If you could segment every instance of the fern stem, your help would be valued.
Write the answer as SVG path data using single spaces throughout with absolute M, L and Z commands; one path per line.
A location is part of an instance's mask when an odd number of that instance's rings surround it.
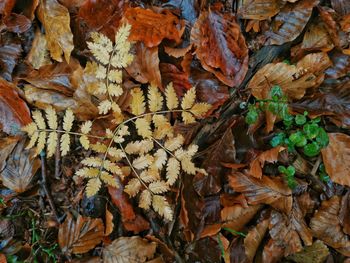
M 93 138 L 102 139 L 100 140 L 108 139 L 108 137 L 102 136 L 92 135 L 86 134 L 75 132 L 67 132 L 63 130 L 53 129 L 39 129 L 35 132 L 49 132 L 66 133 L 72 135 L 85 136 Z
M 128 122 L 136 120 L 136 119 L 144 117 L 150 115 L 164 114 L 168 113 L 179 112 L 190 112 L 187 110 L 167 110 L 163 111 L 159 111 L 146 113 L 135 116 L 129 119 L 128 119 L 117 126 L 122 125 L 128 123 Z
M 112 97 L 110 93 L 109 92 L 108 88 L 109 84 L 109 80 L 108 78 L 111 66 L 111 60 L 114 55 L 114 54 L 116 50 L 116 45 L 114 45 L 113 48 L 112 52 L 111 52 L 107 68 L 106 75 L 106 87 L 108 96 L 111 103 L 113 103 L 114 102 Z

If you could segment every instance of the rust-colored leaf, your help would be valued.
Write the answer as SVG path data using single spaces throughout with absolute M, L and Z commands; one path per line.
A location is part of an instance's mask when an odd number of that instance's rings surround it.
M 153 10 L 136 7 L 137 8 L 127 8 L 124 14 L 124 18 L 132 27 L 129 39 L 133 41 L 139 41 L 143 42 L 146 47 L 150 48 L 155 47 L 159 45 L 163 39 L 167 39 L 176 41 L 177 43 L 180 41 L 182 34 L 184 30 L 184 23 L 180 20 L 168 10 L 162 10 L 158 13 L 153 11 Z
M 18 143 L 9 157 L 4 168 L 0 173 L 0 177 L 4 186 L 16 192 L 20 193 L 24 192 L 30 188 L 32 180 L 34 176 L 39 168 L 41 163 L 39 159 L 35 154 L 33 149 L 29 150 L 25 150 L 25 140 Z
M 228 86 L 237 86 L 241 84 L 246 74 L 248 67 L 248 50 L 243 36 L 237 23 L 234 15 L 230 14 L 220 14 L 219 12 L 208 10 L 210 11 L 202 11 L 194 26 L 191 31 L 191 41 L 196 47 L 196 54 L 204 69 L 214 73 L 217 78 Z
M 126 263 L 137 262 L 142 263 L 147 261 L 147 259 L 152 259 L 156 251 L 157 244 L 155 242 L 151 242 L 138 236 L 131 237 L 121 237 L 113 241 L 111 244 L 104 248 L 103 253 L 103 263 Z
M 252 176 L 260 179 L 262 176 L 262 169 L 264 166 L 265 162 L 272 163 L 276 162 L 278 159 L 279 153 L 285 149 L 284 147 L 279 146 L 274 148 L 273 148 L 262 153 L 250 163 L 250 168 L 248 172 Z
M 286 1 L 280 0 L 248 0 L 250 1 L 245 1 L 243 6 L 239 8 L 238 14 L 244 19 L 246 19 L 263 20 L 268 19 L 276 15 L 284 5 Z
M 269 223 L 269 219 L 266 219 L 259 223 L 250 230 L 244 240 L 245 252 L 246 255 L 249 261 L 249 262 L 253 262 L 256 252 L 265 235 L 265 234 L 268 229 Z
M 62 5 L 56 0 L 41 0 L 40 4 L 38 8 L 38 16 L 41 22 L 45 26 L 47 45 L 49 50 L 52 58 L 57 61 L 62 62 L 62 54 L 64 53 L 65 60 L 69 63 L 71 53 L 74 48 L 73 41 L 73 35 L 70 28 L 70 16 L 67 8 Z
M 317 5 L 320 14 L 320 18 L 321 18 L 325 25 L 325 27 L 331 39 L 335 46 L 339 47 L 340 46 L 339 27 L 337 24 L 336 20 L 336 15 L 333 9 L 332 9 L 318 5 L 318 7 Z M 347 31 L 343 29 L 345 32 Z
M 323 22 L 317 21 L 315 23 L 310 25 L 304 36 L 301 48 L 308 51 L 322 51 L 327 52 L 333 49 L 334 45 L 332 40 Z
M 238 172 L 234 172 L 229 178 L 229 185 L 236 191 L 244 194 L 249 204 L 268 204 L 277 209 L 286 213 L 290 213 L 292 206 L 292 200 L 291 191 L 285 183 L 282 178 L 278 177 L 273 177 L 263 176 L 260 180 L 253 177 L 247 174 L 242 173 Z
M 13 134 L 14 135 L 19 133 L 21 128 L 22 127 L 32 122 L 30 112 L 28 107 L 24 101 L 20 98 L 16 90 L 16 87 L 3 79 L 0 78 L 0 122 L 3 131 L 9 134 Z
M 101 219 L 93 219 L 88 217 L 84 217 L 79 215 L 76 221 L 69 212 L 64 222 L 60 225 L 58 235 L 58 243 L 63 253 L 69 254 L 71 253 L 76 254 L 80 254 L 88 252 L 101 242 L 104 235 L 104 227 L 103 223 Z
M 325 148 L 321 150 L 323 160 L 326 170 L 330 177 L 332 181 L 342 185 L 350 186 L 350 136 L 345 134 L 339 133 L 328 133 L 329 141 L 329 145 Z
M 106 208 L 105 223 L 106 223 L 105 232 L 105 236 L 106 236 L 110 235 L 113 231 L 114 227 L 113 218 L 114 218 L 112 213 Z
M 275 263 L 280 262 L 280 261 L 283 257 L 284 252 L 284 248 L 282 244 L 278 244 L 271 239 L 270 239 L 266 245 L 264 247 L 262 258 L 262 262 L 267 263 Z
M 226 227 L 238 231 L 242 230 L 242 229 L 256 214 L 262 207 L 262 205 L 250 205 L 247 207 L 245 207 L 241 205 L 235 205 L 231 206 L 225 207 L 221 210 L 221 213 L 222 227 Z
M 346 0 L 331 0 L 331 3 L 334 10 L 341 15 L 346 15 L 350 13 L 350 2 Z
M 6 161 L 8 157 L 9 156 L 16 145 L 18 141 L 18 138 L 8 136 L 10 137 L 2 138 L 0 140 L 0 171 L 2 171 L 6 165 Z
M 154 47 L 148 48 L 142 43 L 137 43 L 134 47 L 136 52 L 135 57 L 133 61 L 126 69 L 126 70 L 130 75 L 132 77 L 136 80 L 141 83 L 154 83 L 160 88 L 162 88 L 161 76 L 159 66 L 158 47 Z
M 287 42 L 293 41 L 295 39 L 301 34 L 309 19 L 311 15 L 313 7 L 319 2 L 316 0 L 300 0 L 295 3 L 287 3 L 275 18 L 271 26 L 271 30 L 265 33 L 268 38 L 266 44 L 271 45 L 281 45 Z
M 341 200 L 339 196 L 333 196 L 331 199 L 323 201 L 320 208 L 316 212 L 310 222 L 310 225 L 313 235 L 346 256 L 350 257 L 350 242 L 349 238 L 342 230 L 339 217 L 340 204 Z

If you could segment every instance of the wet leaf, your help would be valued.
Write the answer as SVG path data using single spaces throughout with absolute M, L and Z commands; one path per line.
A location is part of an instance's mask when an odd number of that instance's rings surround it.
M 331 54 L 331 59 L 333 63 L 333 66 L 327 69 L 325 72 L 325 73 L 329 79 L 330 78 L 336 79 L 345 76 L 350 70 L 350 56 L 339 52 L 335 52 Z
M 131 237 L 121 237 L 113 241 L 111 244 L 104 248 L 103 253 L 103 263 L 124 263 L 141 262 L 139 263 L 145 262 L 149 259 L 153 258 L 156 251 L 157 246 L 155 242 L 151 242 L 138 236 Z
M 329 145 L 325 148 L 321 150 L 323 161 L 327 172 L 333 182 L 343 185 L 350 186 L 350 176 L 349 172 L 350 168 L 350 136 L 345 134 L 339 133 L 328 133 L 329 141 Z
M 9 134 L 15 135 L 20 133 L 20 128 L 32 122 L 29 109 L 25 102 L 20 98 L 18 94 L 14 85 L 0 78 L 0 122 L 3 131 Z
M 264 237 L 269 225 L 269 219 L 266 219 L 259 223 L 250 230 L 244 240 L 245 252 L 246 255 L 249 261 L 252 262 L 255 256 L 257 250 Z
M 103 223 L 101 219 L 94 219 L 78 215 L 78 218 L 75 220 L 69 212 L 64 222 L 60 225 L 59 229 L 58 238 L 58 243 L 63 252 L 67 254 L 73 253 L 74 254 L 80 254 L 88 252 L 101 242 L 104 235 L 104 227 Z
M 340 224 L 340 220 L 338 216 L 340 208 L 340 200 L 339 196 L 333 196 L 331 199 L 323 201 L 320 208 L 316 211 L 313 217 L 310 222 L 310 225 L 313 235 L 335 249 L 339 252 L 346 256 L 350 257 L 350 244 L 349 237 L 343 232 Z
M 243 80 L 246 74 L 248 67 L 248 50 L 245 43 L 245 40 L 242 34 L 234 16 L 230 14 L 225 14 L 223 15 L 215 11 L 202 11 L 194 26 L 191 31 L 191 41 L 196 47 L 196 54 L 204 69 L 213 73 L 214 73 L 217 78 L 228 86 L 238 86 Z
M 124 14 L 124 19 L 132 26 L 131 33 L 129 39 L 132 41 L 139 41 L 143 42 L 146 47 L 151 48 L 159 45 L 163 39 L 167 39 L 176 41 L 177 43 L 180 41 L 184 28 L 184 23 L 181 21 L 168 10 L 162 10 L 158 13 L 153 11 L 149 9 L 145 9 L 137 7 L 135 8 L 127 8 Z
M 279 177 L 273 177 L 263 176 L 260 180 L 253 177 L 247 174 L 242 173 L 238 172 L 234 172 L 229 178 L 229 185 L 237 192 L 244 194 L 249 204 L 268 204 L 277 209 L 286 213 L 290 213 L 292 206 L 292 200 L 291 191 L 285 183 L 283 179 Z
M 12 38 L 8 37 L 8 38 L 5 37 L 6 35 L 1 38 L 0 45 L 0 76 L 6 80 L 9 81 L 13 80 L 12 79 L 12 73 L 19 59 L 22 52 L 22 48 L 20 44 Z
M 72 50 L 74 49 L 73 40 L 73 35 L 70 28 L 70 16 L 67 8 L 57 2 L 57 0 L 41 0 L 40 4 L 38 8 L 38 16 L 41 22 L 45 26 L 47 44 L 50 54 L 53 59 L 57 61 L 62 62 L 62 54 L 64 54 L 65 60 L 69 63 Z
M 286 4 L 275 18 L 271 26 L 271 30 L 265 33 L 268 38 L 266 44 L 271 45 L 281 45 L 288 42 L 292 41 L 298 37 L 302 32 L 308 21 L 311 15 L 313 7 L 319 2 L 316 0 L 300 0 L 293 4 L 289 3 Z
M 304 36 L 301 48 L 308 51 L 322 51 L 326 52 L 332 50 L 334 46 L 331 38 L 327 31 L 325 26 L 322 22 L 318 21 L 317 20 L 314 24 L 310 25 Z
M 7 137 L 5 138 L 1 138 L 0 141 L 0 172 L 3 170 L 6 165 L 6 161 L 8 157 L 9 156 L 16 145 L 18 141 L 18 138 L 14 137 Z
M 293 262 L 300 263 L 323 263 L 329 254 L 329 251 L 327 247 L 322 241 L 318 240 L 317 240 L 310 246 L 305 246 L 302 251 L 299 252 L 289 256 L 288 259 L 292 260 Z
M 242 7 L 240 7 L 238 13 L 243 19 L 247 19 L 262 20 L 268 19 L 276 15 L 284 5 L 286 1 L 280 0 L 248 0 L 250 1 L 245 1 Z
M 341 15 L 346 15 L 350 13 L 350 3 L 346 0 L 331 0 L 331 3 L 334 10 Z
M 31 187 L 32 180 L 40 166 L 41 162 L 36 155 L 34 149 L 29 150 L 25 150 L 25 140 L 23 140 L 19 143 L 18 143 L 8 158 L 6 165 L 2 171 L 0 175 L 3 185 L 12 190 L 19 193 L 25 192 L 27 190 Z

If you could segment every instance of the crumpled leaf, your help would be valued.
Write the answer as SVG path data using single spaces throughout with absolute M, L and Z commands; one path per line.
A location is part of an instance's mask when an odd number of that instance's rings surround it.
M 3 35 L 0 41 L 0 77 L 4 78 L 5 80 L 10 81 L 12 80 L 12 73 L 19 59 L 22 52 L 22 48 L 20 44 L 11 37 L 5 37 L 9 35 Z
M 289 256 L 288 259 L 294 261 L 292 262 L 301 263 L 323 263 L 329 254 L 330 253 L 327 247 L 322 241 L 318 240 L 317 240 L 310 246 L 305 246 L 302 251 L 296 253 Z
M 311 229 L 314 236 L 344 255 L 348 257 L 350 256 L 350 242 L 349 237 L 343 232 L 340 224 L 340 220 L 338 215 L 340 208 L 340 201 L 341 201 L 339 196 L 333 196 L 331 199 L 323 201 L 320 208 L 316 211 L 314 215 L 311 219 L 310 224 Z
M 269 40 L 264 44 L 269 45 L 281 45 L 288 42 L 292 41 L 298 37 L 302 32 L 308 21 L 311 16 L 313 7 L 318 3 L 318 0 L 300 0 L 293 4 L 289 3 L 286 4 L 275 18 L 271 25 L 271 30 L 265 33 Z
M 331 3 L 334 10 L 341 15 L 346 15 L 350 13 L 350 5 L 349 1 L 345 0 L 331 0 Z
M 64 53 L 64 56 L 67 63 L 69 63 L 71 53 L 74 48 L 73 39 L 73 35 L 70 28 L 70 16 L 67 8 L 62 5 L 56 0 L 41 0 L 40 4 L 38 8 L 38 17 L 41 22 L 45 27 L 47 44 L 50 54 L 53 59 L 57 61 L 62 62 L 62 53 Z
M 305 93 L 306 89 L 313 87 L 316 83 L 316 78 L 314 74 L 310 73 L 306 73 L 302 70 L 293 65 L 289 65 L 280 61 L 279 63 L 270 63 L 261 68 L 253 77 L 249 82 L 248 87 L 252 90 L 252 94 L 259 99 L 264 99 L 268 98 L 270 88 L 274 85 L 279 85 L 284 93 L 291 99 L 299 99 L 303 97 Z
M 260 180 L 253 177 L 247 174 L 239 172 L 235 172 L 229 176 L 229 185 L 237 192 L 244 194 L 249 204 L 268 204 L 277 209 L 286 213 L 290 212 L 292 208 L 292 201 L 291 191 L 285 183 L 283 179 L 279 177 L 275 177 L 263 176 Z
M 191 31 L 191 41 L 196 47 L 196 54 L 204 69 L 213 73 L 222 82 L 231 87 L 240 85 L 244 78 L 248 69 L 248 50 L 243 36 L 237 23 L 234 15 L 230 14 L 225 14 L 223 15 L 218 12 L 209 10 L 210 11 L 202 11 Z
M 239 15 L 244 19 L 265 20 L 270 18 L 276 15 L 284 5 L 286 1 L 280 0 L 250 0 L 244 2 L 243 6 L 240 7 L 238 11 L 238 15 Z
M 141 263 L 153 258 L 156 251 L 157 244 L 155 242 L 151 242 L 138 236 L 131 237 L 120 237 L 113 241 L 111 244 L 104 248 L 103 253 L 103 263 L 132 263 L 137 262 Z
M 58 243 L 63 253 L 69 254 L 71 253 L 76 254 L 80 254 L 88 252 L 101 242 L 104 235 L 104 226 L 101 218 L 95 219 L 79 215 L 76 221 L 69 212 L 64 222 L 60 225 L 58 235 Z
M 325 72 L 328 78 L 336 79 L 340 78 L 344 76 L 349 72 L 350 68 L 350 56 L 342 53 L 340 52 L 335 52 L 330 56 L 333 63 L 333 66 L 327 69 Z
M 252 263 L 256 253 L 256 252 L 265 235 L 265 234 L 268 229 L 269 223 L 269 219 L 265 219 L 252 228 L 247 234 L 244 240 L 245 252 L 247 259 Z
M 16 87 L 8 82 L 0 78 L 0 123 L 3 131 L 9 134 L 15 135 L 20 133 L 20 128 L 32 122 L 30 112 L 28 107 L 24 101 L 20 98 L 16 90 Z
M 44 34 L 41 33 L 38 29 L 35 34 L 35 37 L 33 41 L 32 47 L 27 57 L 28 62 L 32 65 L 34 69 L 38 69 L 42 66 L 51 64 L 51 62 L 48 51 L 47 46 L 47 42 Z
M 326 29 L 325 24 L 319 21 L 314 22 L 316 23 L 310 25 L 304 36 L 301 48 L 308 51 L 313 51 L 317 50 L 326 52 L 331 50 L 332 48 L 333 50 L 334 45 L 330 36 Z
M 12 190 L 16 192 L 20 193 L 24 192 L 30 188 L 32 180 L 35 175 L 41 164 L 40 160 L 36 155 L 34 149 L 29 150 L 25 150 L 25 140 L 23 140 L 16 145 L 16 146 L 9 157 L 3 170 L 1 171 L 0 176 L 3 185 Z
M 134 45 L 136 53 L 134 59 L 130 65 L 126 69 L 127 73 L 136 80 L 141 83 L 154 83 L 157 87 L 162 88 L 161 76 L 159 66 L 158 47 L 154 47 L 150 48 L 146 47 L 143 43 L 138 43 Z
M 342 133 L 328 133 L 329 141 L 329 145 L 321 150 L 323 162 L 325 166 L 326 171 L 330 177 L 333 182 L 343 185 L 350 186 L 350 136 Z
M 9 137 L 1 138 L 0 139 L 0 172 L 3 170 L 6 165 L 6 161 L 8 157 L 11 153 L 16 145 L 18 141 L 18 139 L 19 138 L 7 136 Z
M 182 34 L 184 30 L 184 23 L 180 20 L 168 10 L 162 10 L 158 13 L 153 11 L 153 10 L 138 7 L 134 8 L 127 8 L 124 14 L 124 18 L 131 26 L 131 30 L 129 38 L 132 41 L 139 41 L 143 42 L 146 47 L 150 48 L 155 47 L 159 45 L 163 39 L 167 39 L 176 41 L 177 43 L 180 42 Z

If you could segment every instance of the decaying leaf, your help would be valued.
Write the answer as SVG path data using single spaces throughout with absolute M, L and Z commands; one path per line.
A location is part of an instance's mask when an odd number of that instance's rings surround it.
M 269 225 L 269 219 L 266 219 L 261 222 L 257 224 L 254 228 L 250 230 L 244 240 L 245 252 L 247 259 L 251 262 L 252 262 L 254 258 L 260 244 L 264 237 Z
M 350 186 L 350 176 L 349 172 L 350 170 L 350 136 L 342 133 L 328 133 L 329 141 L 329 145 L 325 148 L 321 150 L 323 160 L 326 170 L 332 181 L 342 185 Z
M 220 14 L 219 12 L 208 10 L 210 11 L 202 11 L 194 26 L 191 31 L 191 43 L 193 43 L 196 48 L 196 54 L 201 63 L 203 68 L 215 74 L 215 76 L 228 86 L 238 86 L 244 78 L 248 68 L 248 50 L 246 46 L 245 40 L 236 21 L 235 16 L 231 14 Z
M 53 59 L 57 61 L 62 62 L 62 55 L 64 52 L 64 56 L 67 63 L 69 63 L 71 53 L 74 48 L 73 41 L 73 35 L 70 28 L 70 16 L 67 8 L 62 5 L 56 0 L 41 0 L 40 4 L 38 8 L 38 16 L 41 22 L 45 26 L 46 34 L 47 46 L 50 51 L 50 54 Z
M 289 256 L 288 259 L 292 260 L 293 262 L 300 263 L 323 263 L 329 254 L 329 251 L 327 247 L 322 241 L 318 240 L 317 240 L 310 246 L 305 246 L 302 251 L 296 253 Z
M 229 178 L 229 185 L 236 191 L 242 193 L 246 197 L 249 204 L 268 204 L 277 209 L 286 213 L 290 212 L 292 208 L 292 200 L 291 191 L 285 183 L 282 178 L 276 177 L 262 176 L 262 179 L 257 179 L 247 174 L 239 172 L 234 172 Z
M 80 254 L 88 252 L 101 242 L 104 235 L 104 226 L 102 221 L 100 218 L 94 219 L 88 217 L 84 217 L 79 215 L 76 221 L 69 212 L 64 222 L 60 225 L 59 229 L 58 238 L 58 243 L 63 252 L 67 254 L 73 253 L 74 254 Z
M 155 242 L 151 242 L 138 236 L 131 237 L 122 237 L 115 239 L 111 244 L 104 248 L 103 253 L 103 263 L 129 263 L 138 262 L 140 263 L 145 262 L 149 259 L 152 259 L 155 253 L 157 245 Z
M 243 6 L 241 7 L 240 8 L 238 13 L 243 19 L 247 19 L 262 20 L 268 19 L 276 15 L 284 5 L 286 1 L 280 0 L 248 0 L 250 1 L 245 1 Z

